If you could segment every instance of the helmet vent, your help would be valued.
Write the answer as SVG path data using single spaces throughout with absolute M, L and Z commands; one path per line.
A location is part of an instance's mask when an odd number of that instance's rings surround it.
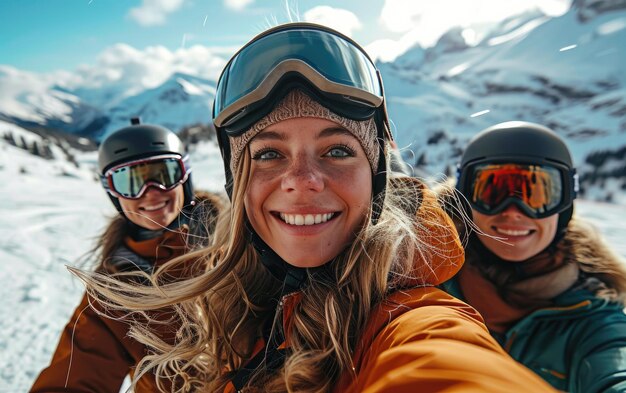
M 163 142 L 153 142 L 152 145 L 156 145 L 163 146 L 166 144 Z
M 114 150 L 114 154 L 118 154 L 122 152 L 124 152 L 128 150 L 128 148 L 121 148 L 123 149 L 119 149 L 115 151 Z

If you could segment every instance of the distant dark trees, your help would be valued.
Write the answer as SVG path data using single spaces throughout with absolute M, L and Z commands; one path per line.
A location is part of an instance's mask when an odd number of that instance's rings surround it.
M 29 143 L 26 138 L 22 134 L 16 139 L 13 133 L 9 131 L 4 133 L 2 137 L 8 144 L 19 148 L 27 151 L 32 154 L 49 160 L 54 158 L 54 155 L 50 146 L 52 141 L 46 138 L 42 138 L 40 142 L 36 139 Z
M 591 166 L 591 170 L 580 174 L 580 181 L 583 195 L 588 185 L 597 185 L 603 188 L 608 179 L 612 179 L 621 180 L 620 189 L 626 189 L 626 146 L 613 150 L 607 150 L 599 151 L 589 154 L 584 161 Z M 606 197 L 612 200 L 612 194 Z
M 195 124 L 184 128 L 178 133 L 178 137 L 179 136 L 186 146 L 191 146 L 196 144 L 201 141 L 207 141 L 215 140 L 215 127 L 211 124 Z
M 626 146 L 625 146 L 615 151 L 608 150 L 595 152 L 588 155 L 585 161 L 594 167 L 598 168 L 604 165 L 606 161 L 614 159 L 617 160 L 623 160 L 626 156 Z

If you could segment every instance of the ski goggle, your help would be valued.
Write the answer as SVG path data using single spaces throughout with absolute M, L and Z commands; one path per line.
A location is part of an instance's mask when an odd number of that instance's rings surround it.
M 383 107 L 383 89 L 381 77 L 372 61 L 360 46 L 350 39 L 334 31 L 318 25 L 305 23 L 296 23 L 275 27 L 256 37 L 239 51 L 228 63 L 219 78 L 213 108 L 213 119 L 216 126 L 222 128 L 231 136 L 239 135 L 271 110 L 270 97 L 275 100 L 288 90 L 297 86 L 332 108 L 336 113 L 354 120 L 364 120 L 370 118 L 378 108 Z
M 188 165 L 188 156 L 183 157 L 173 154 L 150 157 L 123 163 L 115 166 L 107 170 L 101 177 L 101 181 L 104 188 L 114 196 L 129 199 L 140 199 L 149 187 L 155 187 L 164 191 L 168 191 L 185 182 L 187 179 L 191 170 Z
M 575 172 L 557 164 L 482 163 L 469 165 L 463 172 L 459 181 L 459 189 L 466 197 L 472 208 L 483 214 L 492 215 L 500 213 L 513 203 L 524 213 L 531 218 L 544 218 L 560 212 L 570 206 L 576 194 L 577 182 Z

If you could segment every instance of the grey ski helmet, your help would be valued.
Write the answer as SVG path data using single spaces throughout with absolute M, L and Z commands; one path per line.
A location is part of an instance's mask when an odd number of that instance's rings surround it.
M 110 167 L 129 161 L 162 154 L 177 154 L 184 158 L 186 154 L 186 148 L 175 132 L 161 126 L 148 124 L 140 124 L 139 118 L 131 118 L 131 125 L 118 130 L 106 137 L 99 147 L 98 154 L 98 162 L 99 170 L 101 177 Z M 185 206 L 193 203 L 194 197 L 190 173 L 184 185 Z M 122 212 L 118 199 L 109 194 L 112 202 L 120 213 Z
M 498 124 L 490 127 L 477 134 L 468 144 L 462 156 L 457 175 L 457 188 L 466 198 L 470 198 L 471 169 L 473 165 L 484 163 L 550 164 L 560 169 L 562 181 L 562 201 L 552 214 L 559 213 L 558 232 L 563 233 L 573 214 L 573 201 L 576 197 L 578 189 L 578 179 L 570 152 L 565 143 L 555 132 L 544 126 L 530 122 L 512 121 Z

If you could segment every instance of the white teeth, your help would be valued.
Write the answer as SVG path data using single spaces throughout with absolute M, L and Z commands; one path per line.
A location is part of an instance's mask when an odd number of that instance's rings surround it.
M 285 222 L 291 225 L 301 226 L 304 225 L 311 225 L 323 223 L 328 221 L 333 217 L 334 213 L 318 214 L 315 215 L 311 214 L 302 215 L 296 214 L 290 214 L 280 213 L 280 218 Z
M 167 201 L 165 201 L 158 205 L 148 206 L 144 206 L 143 209 L 147 211 L 153 211 L 158 210 L 164 207 L 167 203 Z
M 509 230 L 498 228 L 496 228 L 496 231 L 501 234 L 509 236 L 524 236 L 529 235 L 531 231 L 529 230 Z

